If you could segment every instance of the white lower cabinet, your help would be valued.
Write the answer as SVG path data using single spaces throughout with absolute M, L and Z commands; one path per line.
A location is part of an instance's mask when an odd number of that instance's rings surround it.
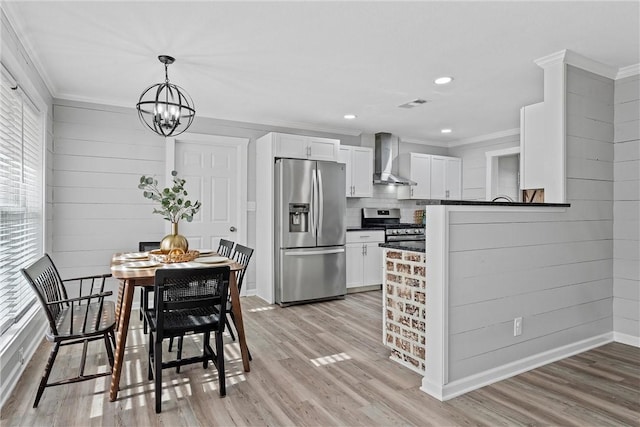
M 378 247 L 379 243 L 384 243 L 384 230 L 359 230 L 346 232 L 346 281 L 347 288 L 352 288 L 382 284 L 382 261 L 383 248 Z

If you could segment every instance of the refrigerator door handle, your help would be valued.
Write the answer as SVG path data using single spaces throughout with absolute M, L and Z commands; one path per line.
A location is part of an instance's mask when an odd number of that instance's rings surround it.
M 319 196 L 318 211 L 319 216 L 318 223 L 318 229 L 323 230 L 323 224 L 324 202 L 324 190 L 321 170 L 319 169 L 317 170 L 318 178 L 318 192 Z
M 323 250 L 313 251 L 285 251 L 284 254 L 286 256 L 304 256 L 319 255 L 330 254 L 341 253 L 345 252 L 345 248 L 338 248 L 334 249 Z
M 311 192 L 310 211 L 311 228 L 311 232 L 314 237 L 317 235 L 316 224 L 316 209 L 317 211 L 316 200 L 317 184 L 316 175 L 316 171 L 314 168 L 312 174 Z

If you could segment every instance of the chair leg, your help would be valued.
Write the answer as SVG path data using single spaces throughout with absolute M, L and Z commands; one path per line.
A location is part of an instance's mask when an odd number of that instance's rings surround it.
M 183 341 L 183 336 L 179 336 L 181 337 L 178 337 L 178 341 L 177 348 L 178 346 L 177 355 L 177 360 L 181 360 L 182 359 Z M 181 366 L 179 364 L 176 368 L 176 372 L 180 374 L 180 370 Z
M 208 366 L 208 358 L 206 357 L 209 351 L 208 350 L 210 347 L 210 332 L 205 332 L 203 338 L 203 367 L 205 370 Z
M 215 332 L 217 364 L 216 362 L 218 372 L 219 392 L 220 396 L 226 396 L 225 368 L 224 361 L 224 347 L 222 333 Z
M 141 289 L 141 315 L 144 309 L 145 312 L 148 308 L 148 292 L 145 288 Z M 143 324 L 143 331 L 146 335 L 148 332 L 148 328 L 146 316 L 142 316 Z
M 236 339 L 236 338 L 231 327 L 231 325 L 227 317 L 225 320 L 226 326 L 231 337 L 234 342 Z
M 152 331 L 150 331 L 149 336 L 149 340 L 148 361 L 148 380 L 153 380 L 154 376 L 153 375 L 153 366 L 152 364 L 154 360 L 154 335 Z
M 162 381 L 162 341 L 155 343 L 154 355 L 155 363 L 154 362 L 155 368 L 155 413 L 161 413 Z
M 144 289 L 141 288 L 140 291 L 140 305 L 139 316 L 139 320 L 144 320 L 143 309 L 145 308 L 144 301 Z
M 168 350 L 170 353 L 172 350 L 173 345 L 174 337 L 170 337 L 169 345 Z
M 37 391 L 36 396 L 34 403 L 33 408 L 37 408 L 38 405 L 48 381 L 49 376 L 60 346 L 60 344 L 56 342 L 50 353 L 46 366 Z
M 111 345 L 110 336 L 109 332 L 106 332 L 104 336 L 105 345 L 108 357 L 108 360 L 112 370 L 113 370 L 114 362 L 114 358 L 113 351 Z

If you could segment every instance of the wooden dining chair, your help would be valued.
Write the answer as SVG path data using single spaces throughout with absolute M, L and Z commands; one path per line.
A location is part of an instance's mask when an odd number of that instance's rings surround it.
M 224 397 L 226 393 L 224 358 L 224 347 L 222 337 L 225 325 L 230 270 L 229 266 L 223 267 L 172 269 L 158 269 L 155 274 L 154 291 L 154 308 L 144 311 L 149 325 L 149 367 L 148 376 L 149 380 L 155 379 L 155 413 L 161 413 L 162 369 L 202 362 L 203 368 L 207 368 L 209 359 L 216 366 L 218 373 L 219 394 Z M 203 351 L 201 356 L 182 359 L 180 354 L 176 360 L 163 362 L 162 342 L 165 338 L 180 337 L 186 334 L 203 334 Z M 215 338 L 215 353 L 210 345 L 210 335 L 213 331 Z
M 110 375 L 113 368 L 114 360 L 112 345 L 115 346 L 115 303 L 104 299 L 113 293 L 104 290 L 105 280 L 112 275 L 107 274 L 62 280 L 57 269 L 48 254 L 44 254 L 39 260 L 21 271 L 36 294 L 43 308 L 49 324 L 49 328 L 45 335 L 46 339 L 54 344 L 45 367 L 36 395 L 33 407 L 37 408 L 45 388 L 65 384 L 88 380 Z M 83 344 L 82 357 L 78 376 L 49 383 L 48 380 L 60 346 Z M 109 364 L 112 369 L 107 372 L 88 375 L 84 374 L 88 341 L 104 340 Z M 79 282 L 79 297 L 69 298 L 65 284 L 70 282 Z

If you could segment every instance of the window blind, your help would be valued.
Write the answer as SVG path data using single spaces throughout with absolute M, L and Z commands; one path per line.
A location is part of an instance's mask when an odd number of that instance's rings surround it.
M 43 150 L 42 115 L 15 85 L 12 78 L 3 69 L 0 73 L 0 335 L 21 318 L 35 302 L 35 295 L 19 270 L 26 267 L 36 260 L 43 252 L 43 182 L 42 178 Z

